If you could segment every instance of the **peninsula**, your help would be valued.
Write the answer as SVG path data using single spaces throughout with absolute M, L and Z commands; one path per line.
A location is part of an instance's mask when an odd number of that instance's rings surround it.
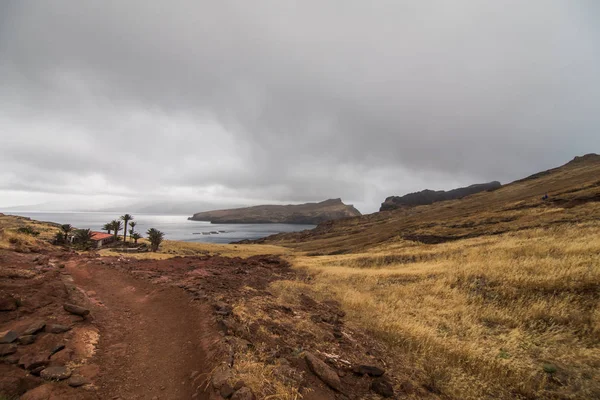
M 308 203 L 296 205 L 263 205 L 241 208 L 210 211 L 197 213 L 187 219 L 197 221 L 209 221 L 213 223 L 225 223 L 229 224 L 238 223 L 277 223 L 300 224 L 317 224 L 331 220 L 336 220 L 349 217 L 361 216 L 361 213 L 351 205 L 345 205 L 340 198 L 314 203 Z

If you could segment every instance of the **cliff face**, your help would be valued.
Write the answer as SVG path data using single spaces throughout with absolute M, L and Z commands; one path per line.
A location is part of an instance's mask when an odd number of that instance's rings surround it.
M 467 187 L 459 188 L 447 191 L 441 191 L 425 190 L 418 192 L 408 194 L 404 196 L 389 196 L 381 206 L 380 211 L 387 211 L 396 209 L 422 205 L 429 205 L 441 201 L 458 199 L 470 195 L 484 191 L 494 190 L 501 187 L 501 183 L 496 181 L 487 183 L 471 185 Z
M 359 211 L 351 205 L 346 205 L 339 199 L 331 199 L 317 203 L 309 203 L 297 205 L 263 205 L 243 208 L 209 211 L 194 214 L 189 220 L 204 221 L 209 221 L 213 223 L 279 223 L 302 224 L 318 224 L 325 221 L 334 220 L 362 215 Z

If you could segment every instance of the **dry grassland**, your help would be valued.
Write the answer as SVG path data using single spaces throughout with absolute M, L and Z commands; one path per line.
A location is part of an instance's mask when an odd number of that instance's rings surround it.
M 173 241 L 165 240 L 161 245 L 158 252 L 130 253 L 121 253 L 127 255 L 128 258 L 149 259 L 166 259 L 179 256 L 210 256 L 237 257 L 246 258 L 258 255 L 268 254 L 279 255 L 291 254 L 291 250 L 279 246 L 271 245 L 236 245 L 193 242 Z M 121 254 L 118 249 L 107 248 L 99 251 L 102 256 L 113 256 Z M 140 243 L 147 242 L 147 240 L 143 239 L 137 242 Z
M 339 301 L 346 312 L 348 322 L 366 331 L 389 347 L 388 358 L 404 361 L 391 373 L 420 375 L 423 384 L 432 392 L 458 399 L 501 398 L 600 398 L 600 221 L 531 229 L 492 236 L 487 236 L 434 245 L 399 240 L 376 247 L 365 253 L 316 257 L 300 256 L 291 259 L 295 266 L 313 275 L 313 283 L 282 281 L 274 283 L 274 291 L 283 297 L 307 291 L 317 298 L 333 298 Z

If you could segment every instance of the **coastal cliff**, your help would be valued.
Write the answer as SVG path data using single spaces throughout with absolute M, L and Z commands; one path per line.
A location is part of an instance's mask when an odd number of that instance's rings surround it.
M 362 214 L 358 210 L 351 205 L 344 204 L 341 199 L 331 199 L 317 203 L 308 203 L 296 205 L 262 205 L 250 207 L 202 212 L 194 214 L 189 220 L 202 221 L 209 221 L 213 223 L 277 223 L 300 224 L 318 224 L 325 221 L 334 220 L 350 217 L 360 216 Z

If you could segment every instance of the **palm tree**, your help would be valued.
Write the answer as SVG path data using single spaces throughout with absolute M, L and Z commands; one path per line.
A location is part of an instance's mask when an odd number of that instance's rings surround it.
M 150 242 L 152 251 L 155 252 L 157 251 L 160 245 L 164 238 L 164 233 L 154 228 L 152 228 L 147 231 L 148 238 Z
M 137 244 L 138 240 L 138 239 L 142 238 L 141 234 L 140 234 L 137 232 L 133 232 L 133 230 L 132 229 L 131 238 L 134 239 L 134 243 Z
M 93 232 L 89 229 L 79 229 L 75 232 L 74 237 L 74 239 L 76 243 L 85 245 L 89 245 L 90 244 L 92 240 Z
M 73 229 L 72 225 L 68 224 L 64 224 L 62 225 L 61 226 L 61 230 L 63 231 L 64 235 L 64 240 L 65 242 L 68 241 L 68 236 L 69 234 Z
M 108 234 L 111 234 L 112 229 L 113 231 L 112 222 L 110 222 L 103 225 L 102 230 L 106 230 Z
M 134 219 L 135 218 L 131 215 L 129 214 L 125 214 L 120 217 L 120 218 L 123 222 L 124 220 L 124 242 L 126 242 L 127 230 L 128 222 Z
M 138 224 L 134 221 L 130 221 L 132 222 L 129 222 L 129 226 L 131 227 L 130 234 L 132 235 L 135 231 L 135 226 Z
M 115 240 L 118 240 L 118 234 L 122 227 L 122 224 L 120 220 L 113 220 L 111 223 L 113 231 L 114 229 L 114 234 Z

